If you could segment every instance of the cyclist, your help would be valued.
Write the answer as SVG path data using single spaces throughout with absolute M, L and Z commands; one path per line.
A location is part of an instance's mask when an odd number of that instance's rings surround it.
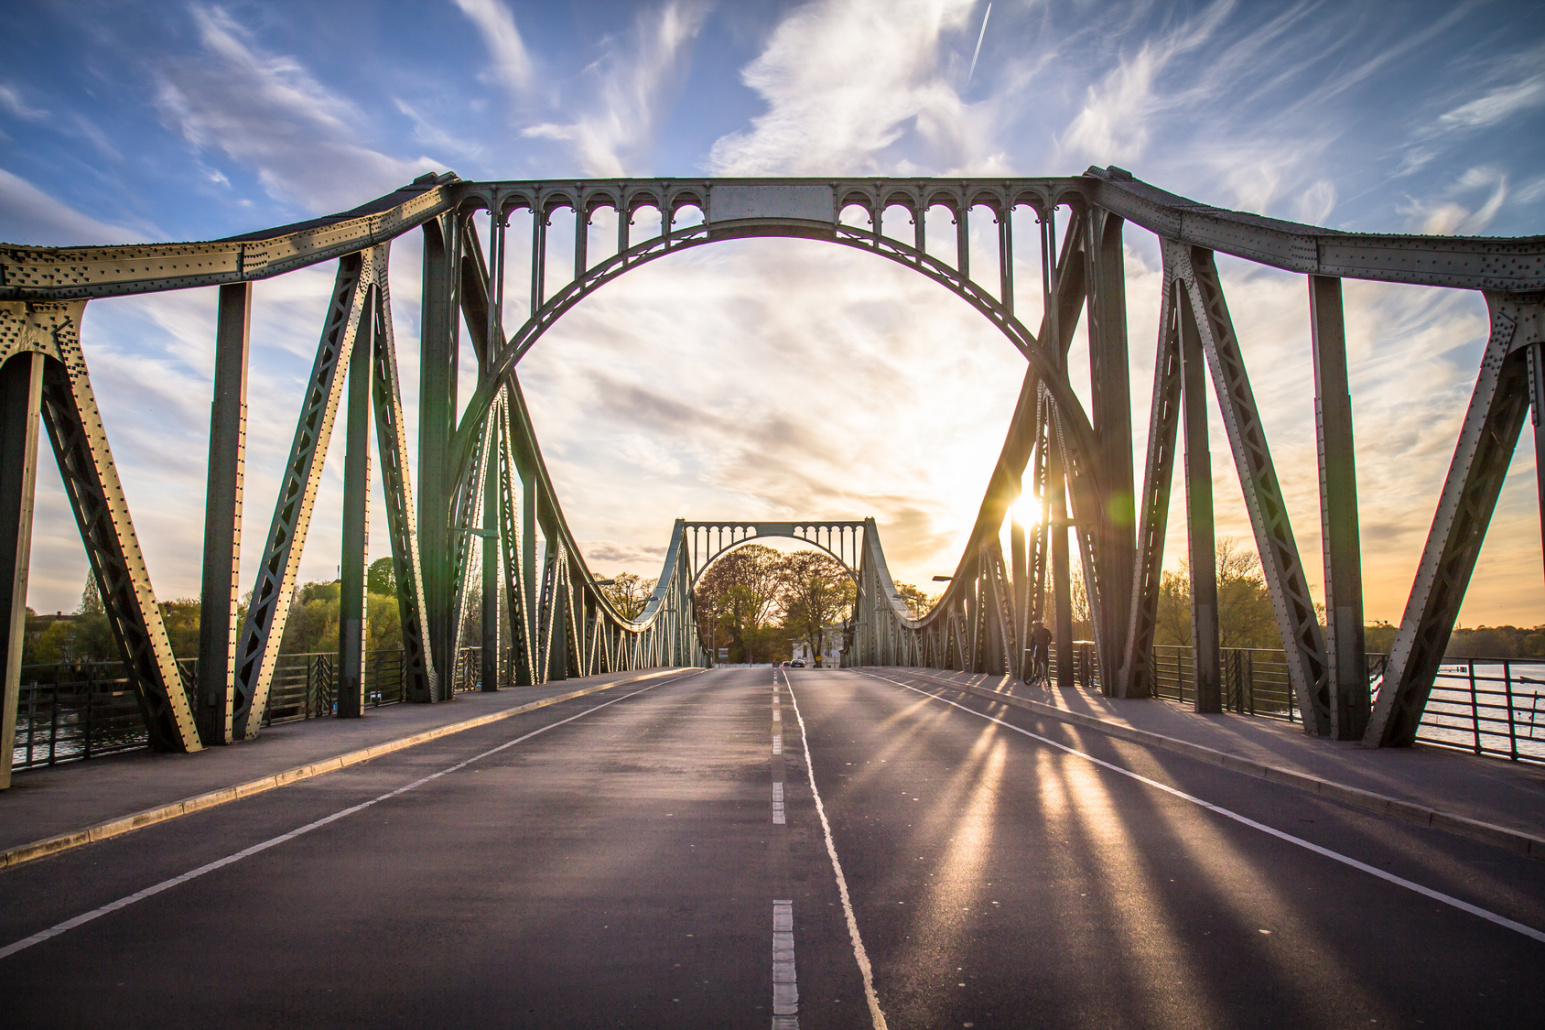
M 1032 668 L 1031 684 L 1043 687 L 1049 687 L 1049 667 L 1051 643 L 1053 638 L 1052 632 L 1037 618 L 1030 633 Z

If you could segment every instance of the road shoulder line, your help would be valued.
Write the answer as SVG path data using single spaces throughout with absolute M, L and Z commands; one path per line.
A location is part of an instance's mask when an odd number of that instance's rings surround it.
M 998 701 L 1018 708 L 1096 730 L 1137 743 L 1163 748 L 1189 757 L 1408 822 L 1437 829 L 1493 845 L 1537 859 L 1545 859 L 1545 838 L 1355 787 L 1160 734 L 1066 710 L 1048 704 L 972 685 L 940 679 L 928 674 L 931 670 L 897 667 L 888 671 L 908 673 L 949 690 Z
M 33 860 L 120 835 L 368 761 L 378 757 L 545 707 L 605 690 L 680 671 L 680 669 L 654 670 L 640 676 L 594 685 L 497 712 L 442 726 L 285 770 L 232 786 L 221 788 L 137 812 L 83 829 L 46 838 L 0 852 L 0 870 L 11 868 Z

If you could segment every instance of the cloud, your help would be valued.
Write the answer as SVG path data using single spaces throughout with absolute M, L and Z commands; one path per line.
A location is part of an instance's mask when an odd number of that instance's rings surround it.
M 1528 79 L 1495 89 L 1485 95 L 1446 112 L 1438 118 L 1438 125 L 1444 129 L 1473 129 L 1497 124 L 1517 113 L 1535 107 L 1545 105 L 1545 75 L 1536 75 Z
M 7 242 L 45 246 L 134 243 L 146 241 L 146 236 L 138 231 L 106 223 L 90 217 L 45 193 L 32 184 L 8 171 L 0 168 L 0 238 Z
M 5 111 L 16 117 L 28 120 L 39 120 L 48 117 L 47 111 L 32 107 L 24 101 L 15 87 L 5 83 L 0 83 L 0 109 Z
M 1323 225 L 1335 208 L 1337 201 L 1337 191 L 1334 183 L 1326 179 L 1318 179 L 1300 194 L 1297 203 L 1297 216 L 1299 221 L 1316 226 Z
M 396 158 L 358 143 L 364 116 L 350 101 L 327 90 L 293 57 L 261 53 L 245 29 L 219 8 L 192 8 L 201 46 L 198 55 L 167 59 L 160 68 L 155 103 L 164 121 L 200 150 L 217 151 L 254 171 L 270 196 L 318 212 L 345 209 L 400 186 L 425 171 L 442 167 L 427 156 L 410 161 Z
M 507 88 L 518 99 L 524 97 L 530 89 L 534 78 L 534 71 L 531 59 L 509 9 L 499 0 L 454 0 L 457 6 L 477 27 L 493 61 L 493 76 Z
M 912 582 L 952 569 L 971 525 L 1023 376 L 1024 360 L 980 315 L 910 269 L 820 242 L 764 240 L 717 243 L 647 265 L 609 285 L 567 314 L 521 364 L 521 377 L 549 466 L 576 538 L 638 550 L 650 556 L 625 567 L 644 576 L 658 574 L 658 551 L 674 518 L 877 518 L 897 576 Z
M 586 111 L 573 123 L 543 123 L 524 129 L 523 136 L 571 142 L 586 173 L 598 177 L 619 177 L 644 171 L 664 95 L 679 81 L 690 47 L 700 30 L 707 11 L 706 5 L 673 1 L 654 11 L 640 11 L 625 43 L 608 38 L 603 56 L 585 71 L 594 93 Z
M 1211 4 L 1200 17 L 1165 35 L 1144 42 L 1133 57 L 1120 59 L 1098 84 L 1087 87 L 1085 102 L 1058 142 L 1063 149 L 1099 164 L 1134 161 L 1146 151 L 1154 114 L 1183 100 L 1177 96 L 1162 96 L 1156 87 L 1158 78 L 1174 60 L 1206 43 L 1232 9 L 1232 3 L 1222 2 Z
M 1412 201 L 1402 209 L 1413 221 L 1420 233 L 1440 235 L 1475 235 L 1480 233 L 1492 222 L 1508 196 L 1508 177 L 1501 170 L 1487 166 L 1476 166 L 1465 171 L 1445 192 L 1445 198 L 1432 203 Z M 1487 190 L 1486 198 L 1473 208 L 1459 202 L 1457 198 L 1472 194 Z
M 722 137 L 712 147 L 709 165 L 719 175 L 858 174 L 880 170 L 882 153 L 914 129 L 943 154 L 944 165 L 953 166 L 966 158 L 961 145 L 974 120 L 942 69 L 941 42 L 947 33 L 962 33 L 966 50 L 971 46 L 969 17 L 974 4 L 965 0 L 824 0 L 797 9 L 778 25 L 764 51 L 742 73 L 742 80 L 766 100 L 770 110 L 753 120 L 752 128 Z

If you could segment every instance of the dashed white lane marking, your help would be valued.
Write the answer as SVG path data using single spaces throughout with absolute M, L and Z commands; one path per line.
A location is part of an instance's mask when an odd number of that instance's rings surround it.
M 785 680 L 799 726 L 806 762 L 806 769 L 816 808 L 823 830 L 826 846 L 834 871 L 856 961 L 860 971 L 874 1030 L 889 1030 L 874 987 L 872 967 L 859 931 L 846 881 L 834 843 L 830 826 L 819 791 L 815 782 L 812 762 L 808 760 L 810 754 L 806 729 L 795 694 L 785 672 Z
M 781 755 L 783 742 L 781 730 L 773 732 L 772 739 L 772 751 L 773 755 Z
M 784 797 L 784 783 L 775 781 L 772 785 L 772 823 L 779 825 L 786 825 L 786 815 Z
M 0 949 L 1 960 L 66 932 L 167 890 L 225 867 L 325 826 L 384 801 L 401 795 L 539 735 L 661 685 L 654 683 L 641 689 L 603 703 L 519 737 L 369 800 L 346 808 L 307 824 L 124 897 L 15 942 Z M 676 683 L 688 677 L 684 676 L 664 682 Z
M 1160 782 L 1102 760 L 997 718 L 982 713 L 908 684 L 870 673 L 864 673 L 872 678 L 902 687 L 991 722 L 1191 803 L 1224 817 L 1320 855 L 1539 941 L 1545 942 L 1544 932 L 1383 870 L 1244 816 Z
M 773 905 L 773 1030 L 798 1030 L 798 995 L 795 964 L 792 900 L 774 900 Z

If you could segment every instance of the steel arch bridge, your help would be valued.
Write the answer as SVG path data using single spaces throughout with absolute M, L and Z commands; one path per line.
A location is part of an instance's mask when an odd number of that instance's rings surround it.
M 1105 693 L 1147 697 L 1167 514 L 1182 423 L 1198 705 L 1217 710 L 1220 693 L 1206 380 L 1214 384 L 1306 731 L 1378 745 L 1410 744 L 1450 635 L 1524 420 L 1532 410 L 1537 443 L 1545 447 L 1545 238 L 1490 239 L 1340 233 L 1206 206 L 1159 190 L 1114 167 L 1076 177 L 1019 179 L 688 179 L 473 182 L 433 174 L 349 212 L 209 243 L 57 248 L 0 245 L 0 618 L 5 630 L 5 781 L 15 723 L 39 426 L 45 428 L 153 746 L 181 752 L 255 736 L 262 721 L 328 444 L 347 390 L 339 714 L 359 712 L 372 419 L 381 469 L 412 701 L 446 701 L 471 595 L 481 600 L 484 683 L 494 683 L 505 621 L 517 685 L 620 669 L 705 663 L 690 587 L 707 562 L 703 524 L 676 521 L 656 590 L 638 619 L 624 618 L 605 598 L 572 537 L 542 457 L 516 372 L 521 359 L 572 306 L 629 270 L 678 251 L 733 239 L 784 237 L 834 242 L 908 266 L 968 302 L 1026 358 L 1027 369 L 1004 445 L 950 586 L 932 612 L 914 619 L 893 584 L 873 521 L 775 525 L 845 527 L 835 551 L 860 585 L 848 660 L 1018 674 L 1027 626 L 1050 605 L 1070 647 L 1070 532 L 1076 535 Z M 1360 551 L 1340 283 L 1342 277 L 1483 291 L 1492 330 L 1390 661 L 1376 684 L 1364 675 Z M 199 286 L 219 286 L 198 675 L 185 678 L 171 651 L 87 373 L 79 328 L 88 301 Z M 1217 252 L 1305 275 L 1310 298 L 1328 622 L 1320 625 L 1215 263 Z M 336 278 L 244 622 L 236 624 L 252 281 L 336 261 Z M 1161 328 L 1142 484 L 1135 486 L 1122 237 L 1128 223 L 1159 236 L 1163 258 Z M 424 238 L 416 494 L 412 479 L 389 298 L 391 241 L 416 229 Z M 1034 329 L 1015 313 L 1013 212 L 1034 212 L 1042 273 Z M 507 326 L 506 257 L 513 214 L 530 212 L 530 317 Z M 554 212 L 573 212 L 573 277 L 550 293 L 546 259 Z M 1092 403 L 1087 412 L 1069 385 L 1069 350 L 1080 319 L 1087 323 Z M 463 324 L 477 359 L 477 386 L 458 421 L 457 362 Z M 969 221 L 987 216 L 995 227 L 996 263 L 972 270 Z M 1007 558 L 1000 540 L 1010 504 L 1028 488 L 1042 515 L 1030 529 L 1012 522 Z M 604 207 L 618 214 L 615 251 L 592 261 L 593 215 Z M 657 211 L 660 231 L 635 241 L 634 215 Z M 945 247 L 930 228 L 949 218 Z
M 873 519 L 860 521 L 760 522 L 735 521 L 719 522 L 684 522 L 684 528 L 691 538 L 691 582 L 694 587 L 710 565 L 721 557 L 743 546 L 771 538 L 795 539 L 823 552 L 838 561 L 856 584 L 859 579 L 858 560 L 864 532 L 874 532 Z

